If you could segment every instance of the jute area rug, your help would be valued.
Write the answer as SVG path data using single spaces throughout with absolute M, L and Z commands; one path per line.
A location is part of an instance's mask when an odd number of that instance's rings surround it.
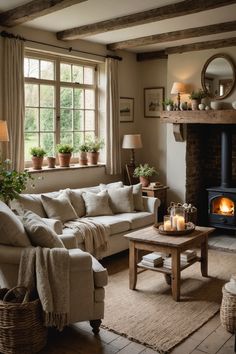
M 125 254 L 122 259 L 116 259 L 108 264 L 103 264 L 108 267 L 109 277 L 109 283 L 106 288 L 105 305 L 105 317 L 103 321 L 103 327 L 125 336 L 133 340 L 146 345 L 162 353 L 166 353 L 172 348 L 182 341 L 199 328 L 218 312 L 222 297 L 222 287 L 224 283 L 228 281 L 232 273 L 236 273 L 236 254 L 221 252 L 222 251 L 209 250 L 209 278 L 202 278 L 200 270 L 200 265 L 198 262 L 190 267 L 181 272 L 181 302 L 175 302 L 172 297 L 170 288 L 166 283 L 163 274 L 151 271 L 146 271 L 138 275 L 137 290 L 130 290 L 128 283 L 128 258 Z

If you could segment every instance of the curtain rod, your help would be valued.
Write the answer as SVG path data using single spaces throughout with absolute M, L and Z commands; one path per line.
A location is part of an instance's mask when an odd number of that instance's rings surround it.
M 5 31 L 1 31 L 0 35 L 3 37 L 19 39 L 24 41 L 38 44 L 45 45 L 59 49 L 68 50 L 66 51 L 73 52 L 71 51 L 86 54 L 93 55 L 105 58 L 110 58 L 121 61 L 123 58 L 119 56 L 97 54 L 95 53 L 74 49 L 71 47 L 67 48 L 57 45 L 49 44 L 44 42 L 33 40 L 27 39 L 19 35 L 16 35 Z

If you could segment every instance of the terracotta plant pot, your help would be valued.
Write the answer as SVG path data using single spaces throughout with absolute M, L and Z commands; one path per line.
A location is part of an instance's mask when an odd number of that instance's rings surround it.
M 43 157 L 32 156 L 33 169 L 38 170 L 42 169 L 43 159 Z
M 200 100 L 194 99 L 192 99 L 191 102 L 191 106 L 192 110 L 198 110 L 198 105 L 200 104 Z
M 56 160 L 56 158 L 51 156 L 49 157 L 47 157 L 48 165 L 49 168 L 55 168 Z
M 98 163 L 99 153 L 100 152 L 88 152 L 87 155 L 88 159 L 88 163 L 94 165 L 96 165 Z
M 82 150 L 79 154 L 79 164 L 82 165 L 87 165 L 88 163 L 87 152 L 83 151 Z
M 58 153 L 59 161 L 60 168 L 61 167 L 70 167 L 71 153 Z
M 143 187 L 145 187 L 149 186 L 150 182 L 148 178 L 146 177 L 141 176 L 139 177 L 140 183 L 141 183 Z

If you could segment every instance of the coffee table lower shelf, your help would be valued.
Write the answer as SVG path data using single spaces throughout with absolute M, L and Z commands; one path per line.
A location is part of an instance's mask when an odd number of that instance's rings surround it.
M 137 265 L 138 268 L 141 268 L 145 270 L 150 270 L 159 272 L 167 274 L 171 274 L 172 273 L 172 269 L 163 267 L 164 266 L 159 267 L 155 267 L 143 265 L 140 261 Z M 181 271 L 187 268 L 197 262 L 201 262 L 201 257 L 199 257 L 197 256 L 186 264 L 181 266 L 180 268 L 180 272 Z

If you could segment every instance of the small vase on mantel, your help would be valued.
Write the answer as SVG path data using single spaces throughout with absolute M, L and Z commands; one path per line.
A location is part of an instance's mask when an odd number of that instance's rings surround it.
M 200 104 L 200 100 L 196 99 L 192 99 L 191 102 L 191 106 L 192 110 L 198 110 L 198 105 Z

